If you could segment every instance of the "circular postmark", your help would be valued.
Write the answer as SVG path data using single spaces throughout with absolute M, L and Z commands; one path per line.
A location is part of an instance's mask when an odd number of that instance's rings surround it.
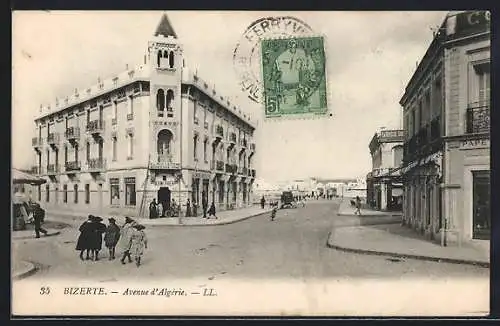
M 260 104 L 262 97 L 262 82 L 260 79 L 260 61 L 258 48 L 262 39 L 273 37 L 285 37 L 305 35 L 313 33 L 311 27 L 306 23 L 297 18 L 289 16 L 279 16 L 275 17 L 269 17 L 258 19 L 248 26 L 236 46 L 233 53 L 233 64 L 238 77 L 241 91 L 245 93 L 249 99 Z

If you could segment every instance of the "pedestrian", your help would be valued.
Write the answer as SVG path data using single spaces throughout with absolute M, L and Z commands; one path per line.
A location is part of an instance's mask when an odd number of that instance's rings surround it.
M 265 198 L 263 195 L 260 201 L 261 207 L 263 210 L 265 206 L 265 201 L 266 203 Z
M 90 243 L 89 243 L 94 262 L 99 260 L 99 251 L 102 249 L 103 235 L 106 231 L 106 225 L 101 222 L 103 219 L 98 216 L 94 216 L 90 225 Z
M 361 214 L 361 210 L 360 212 L 361 204 L 361 200 L 359 196 L 356 196 L 355 203 L 356 210 L 355 211 L 355 215 L 359 214 L 360 216 Z
M 143 255 L 148 243 L 146 235 L 144 231 L 145 227 L 139 224 L 135 224 L 132 228 L 130 236 L 130 254 L 134 256 L 134 259 L 136 263 L 137 267 L 139 267 L 141 263 L 141 259 Z
M 38 203 L 33 203 L 31 210 L 32 210 L 33 218 L 35 229 L 35 234 L 36 238 L 40 238 L 40 232 L 46 235 L 48 234 L 47 230 L 43 229 L 42 226 L 44 219 L 45 215 L 45 211 L 42 209 Z
M 207 218 L 207 214 L 208 202 L 206 197 L 206 193 L 204 192 L 202 192 L 202 204 L 203 214 L 203 218 Z
M 157 217 L 163 217 L 163 204 L 160 202 L 158 202 L 157 205 Z
M 125 217 L 125 222 L 121 230 L 121 232 L 119 242 L 119 246 L 121 250 L 122 254 L 121 263 L 125 265 L 125 259 L 128 258 L 128 262 L 131 263 L 132 261 L 130 254 L 130 241 L 131 229 L 136 223 L 134 220 L 128 217 Z
M 79 256 L 81 260 L 85 260 L 84 259 L 83 255 L 86 250 L 86 260 L 90 260 L 90 240 L 91 224 L 93 220 L 93 215 L 88 215 L 88 219 L 83 223 L 81 225 L 79 228 L 80 234 L 77 241 L 76 250 L 80 251 L 80 255 Z
M 216 210 L 214 202 L 212 202 L 210 207 L 208 211 L 208 215 L 207 219 L 208 219 L 212 216 L 213 216 L 217 219 L 219 218 L 216 215 Z
M 152 219 L 156 218 L 158 216 L 157 211 L 157 207 L 156 200 L 154 197 L 153 199 L 149 206 L 149 218 Z
M 185 216 L 187 217 L 191 217 L 192 215 L 191 208 L 191 204 L 189 199 L 187 199 L 186 208 L 186 212 Z
M 109 224 L 106 230 L 105 234 L 104 239 L 105 244 L 109 251 L 109 260 L 111 260 L 115 259 L 115 249 L 120 237 L 120 228 L 115 224 L 116 220 L 113 218 L 109 218 Z
M 276 202 L 273 206 L 273 208 L 271 214 L 271 221 L 275 221 L 273 220 L 275 219 L 278 208 L 278 204 Z

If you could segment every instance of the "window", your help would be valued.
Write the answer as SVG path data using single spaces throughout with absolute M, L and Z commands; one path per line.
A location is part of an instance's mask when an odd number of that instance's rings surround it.
M 116 123 L 116 121 L 118 113 L 118 105 L 116 101 L 113 101 L 113 115 L 114 123 Z
M 157 54 L 157 66 L 159 67 L 161 66 L 162 52 L 160 49 Z
M 126 202 L 124 203 L 128 206 L 135 206 L 136 204 L 136 193 L 135 188 L 136 186 L 134 177 L 128 177 L 130 178 L 125 178 L 125 196 Z
M 197 153 L 198 139 L 198 135 L 195 135 L 193 139 L 193 150 L 194 160 L 197 161 Z
M 204 162 L 208 162 L 207 157 L 207 150 L 208 140 L 206 137 L 203 144 L 203 156 Z
M 119 187 L 119 179 L 117 178 L 111 178 L 109 182 L 110 184 L 110 201 L 111 205 L 119 205 L 120 200 Z
M 112 161 L 116 161 L 117 159 L 117 137 L 112 137 Z
M 442 86 L 441 77 L 439 77 L 434 81 L 434 85 L 432 93 L 433 100 L 432 101 L 432 118 L 434 118 L 441 115 L 442 101 Z
M 156 99 L 156 105 L 158 112 L 159 110 L 158 115 L 162 117 L 165 106 L 165 95 L 163 89 L 159 89 L 157 92 Z
M 173 109 L 174 93 L 173 91 L 169 89 L 167 92 L 166 99 L 167 117 L 173 117 Z
M 128 139 L 128 147 L 127 156 L 129 159 L 133 157 L 133 134 L 129 134 L 127 135 Z
M 74 187 L 74 202 L 75 204 L 78 203 L 78 184 L 75 184 Z
M 46 193 L 46 202 L 48 203 L 50 200 L 50 190 L 49 185 L 46 185 L 45 189 Z
M 89 161 L 90 159 L 90 153 L 91 147 L 90 142 L 87 142 L 86 145 L 86 160 Z
M 193 115 L 194 119 L 194 123 L 197 124 L 198 124 L 197 112 L 198 110 L 198 101 L 196 100 L 193 101 L 194 113 Z
M 38 201 L 40 202 L 42 197 L 41 192 L 41 188 L 40 184 L 37 188 L 38 194 Z
M 479 105 L 481 106 L 485 106 L 489 105 L 490 99 L 490 77 L 489 66 L 488 69 L 482 68 L 478 73 L 478 79 L 479 83 L 478 87 L 479 93 Z
M 133 102 L 133 96 L 129 96 L 128 101 L 128 114 L 133 116 L 134 111 Z
M 65 165 L 68 161 L 68 149 L 66 145 L 64 148 L 64 159 Z
M 88 204 L 90 203 L 90 186 L 89 184 L 85 184 L 85 203 Z
M 169 60 L 169 66 L 171 69 L 174 68 L 174 55 L 173 51 L 170 51 Z
M 63 185 L 63 202 L 66 203 L 68 202 L 68 196 L 67 189 L 67 185 L 65 185 L 67 184 Z
M 47 150 L 47 170 L 50 164 L 50 150 Z

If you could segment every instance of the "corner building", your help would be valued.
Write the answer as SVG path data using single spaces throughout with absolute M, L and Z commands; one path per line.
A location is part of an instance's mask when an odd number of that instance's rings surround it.
M 202 196 L 206 196 L 209 205 L 213 201 L 219 210 L 236 209 L 253 205 L 253 184 L 256 174 L 254 163 L 256 148 L 253 138 L 255 127 L 251 120 L 217 90 L 185 67 L 182 47 L 166 15 L 164 14 L 150 42 L 143 64 L 133 69 L 129 69 L 108 80 L 98 80 L 98 84 L 84 90 L 75 90 L 73 94 L 47 107 L 41 107 L 41 114 L 35 121 L 38 136 L 32 140 L 35 156 L 34 172 L 49 181 L 38 189 L 38 199 L 50 210 L 142 216 L 149 216 L 149 203 L 154 199 L 169 208 L 173 200 L 180 205 L 184 216 L 188 199 L 198 205 L 197 216 L 201 211 Z
M 402 173 L 404 177 L 404 222 L 432 239 L 440 239 L 442 244 L 453 243 L 461 241 L 490 240 L 490 141 L 490 14 L 486 11 L 464 11 L 448 14 L 410 81 L 400 102 L 403 107 L 405 139 Z

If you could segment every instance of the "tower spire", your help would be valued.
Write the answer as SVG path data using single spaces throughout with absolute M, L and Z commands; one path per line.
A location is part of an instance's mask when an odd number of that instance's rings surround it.
M 155 31 L 154 36 L 161 36 L 166 37 L 170 36 L 176 39 L 177 39 L 177 36 L 165 12 L 162 16 L 161 20 L 157 27 Z

